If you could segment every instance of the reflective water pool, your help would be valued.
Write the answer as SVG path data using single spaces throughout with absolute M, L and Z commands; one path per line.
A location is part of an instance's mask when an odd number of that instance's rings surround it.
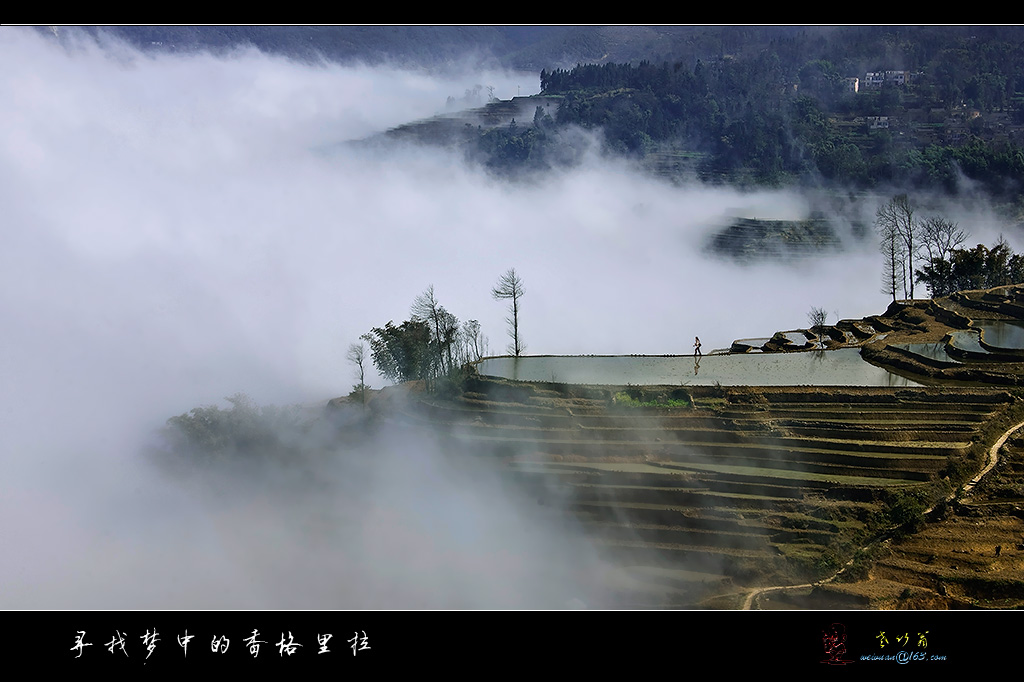
M 934 343 L 918 343 L 896 344 L 894 347 L 900 348 L 924 357 L 931 359 L 949 363 L 962 364 L 962 361 L 949 355 L 947 352 L 945 342 L 936 342 Z
M 950 333 L 952 345 L 957 349 L 979 354 L 987 354 L 989 351 L 980 345 L 980 333 L 976 330 L 959 330 Z
M 784 332 L 783 335 L 790 343 L 797 347 L 800 347 L 808 344 L 809 340 L 802 332 Z
M 706 356 L 696 359 L 692 356 L 534 356 L 489 358 L 478 364 L 479 374 L 523 381 L 543 381 L 567 383 L 616 385 L 715 385 L 785 386 L 789 385 L 850 386 L 917 386 L 921 384 L 864 361 L 856 348 L 790 353 L 765 353 Z
M 985 322 L 975 322 L 973 326 L 983 330 L 984 340 L 989 345 L 1001 348 L 1014 349 L 1024 349 L 1024 326 L 1018 323 L 998 321 L 989 321 Z

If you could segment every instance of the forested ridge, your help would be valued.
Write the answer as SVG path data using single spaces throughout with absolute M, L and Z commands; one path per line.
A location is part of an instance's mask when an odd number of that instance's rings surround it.
M 469 54 L 475 64 L 539 73 L 544 105 L 538 112 L 499 127 L 484 124 L 468 141 L 468 154 L 498 173 L 509 174 L 578 163 L 589 140 L 570 131 L 580 129 L 599 133 L 603 152 L 636 158 L 662 174 L 695 174 L 704 181 L 754 185 L 838 185 L 856 190 L 898 185 L 906 190 L 937 189 L 951 194 L 963 190 L 965 177 L 1001 201 L 1020 202 L 1024 169 L 1024 30 L 1019 26 L 470 26 L 466 25 L 340 26 L 98 26 L 84 30 L 109 32 L 141 48 L 155 51 L 227 50 L 245 45 L 303 60 L 416 65 L 433 70 L 459 64 Z M 887 73 L 904 75 L 878 84 L 868 76 Z M 859 78 L 859 92 L 850 91 L 851 78 Z
M 533 122 L 484 132 L 475 151 L 494 169 L 505 170 L 551 166 L 574 155 L 565 153 L 566 137 L 562 133 L 573 126 L 601 133 L 604 152 L 644 159 L 669 158 L 671 167 L 697 173 L 702 179 L 763 185 L 830 183 L 863 189 L 892 184 L 956 193 L 961 176 L 974 180 L 996 198 L 1014 200 L 1020 196 L 1024 157 L 1024 42 L 1012 39 L 1019 29 L 983 30 L 968 36 L 964 27 L 896 31 L 890 27 L 853 27 L 849 31 L 836 29 L 827 42 L 796 36 L 774 39 L 760 50 L 693 61 L 586 64 L 540 71 L 541 95 L 558 101 L 557 113 L 539 108 Z M 886 74 L 884 83 L 872 82 L 869 76 Z M 858 78 L 858 91 L 854 92 L 852 79 Z

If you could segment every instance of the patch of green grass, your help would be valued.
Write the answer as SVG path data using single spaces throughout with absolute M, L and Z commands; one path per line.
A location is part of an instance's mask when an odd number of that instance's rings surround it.
M 896 537 L 904 537 L 920 530 L 924 523 L 924 517 L 923 513 L 927 506 L 927 492 L 923 489 L 915 490 L 895 490 L 887 494 L 887 506 L 885 513 L 890 524 L 897 528 Z
M 692 403 L 688 400 L 682 399 L 663 398 L 655 400 L 642 401 L 629 395 L 626 391 L 615 393 L 614 402 L 619 405 L 630 407 L 657 408 L 664 407 L 673 408 L 690 407 Z
M 811 543 L 809 540 L 805 542 L 785 543 L 772 545 L 780 551 L 788 563 L 806 576 L 821 577 L 832 573 L 840 567 L 841 561 L 832 549 Z
M 772 469 L 765 467 L 719 464 L 693 462 L 664 462 L 661 466 L 684 470 L 705 471 L 727 475 L 733 475 L 754 476 L 766 478 L 776 478 L 795 481 L 823 481 L 839 485 L 869 486 L 873 487 L 892 486 L 902 488 L 913 488 L 919 486 L 902 479 L 894 479 L 875 477 L 867 477 L 807 472 L 798 470 L 780 469 Z

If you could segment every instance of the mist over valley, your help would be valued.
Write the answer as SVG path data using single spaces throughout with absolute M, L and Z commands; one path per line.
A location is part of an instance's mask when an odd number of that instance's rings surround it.
M 504 484 L 497 472 L 429 430 L 350 430 L 322 415 L 328 399 L 348 395 L 356 381 L 345 351 L 371 329 L 408 319 L 413 300 L 431 285 L 441 304 L 461 321 L 478 320 L 491 355 L 505 355 L 507 306 L 491 295 L 498 278 L 513 266 L 526 284 L 519 320 L 528 355 L 685 355 L 699 335 L 707 353 L 742 339 L 807 327 L 807 310 L 820 305 L 832 321 L 878 314 L 889 305 L 873 223 L 878 205 L 900 188 L 871 191 L 744 188 L 657 176 L 630 159 L 606 154 L 598 131 L 578 129 L 578 163 L 512 179 L 467 159 L 460 149 L 405 142 L 353 145 L 404 124 L 451 112 L 448 104 L 483 84 L 500 101 L 539 93 L 539 74 L 449 61 L 445 69 L 291 59 L 252 48 L 166 52 L 140 49 L 113 37 L 5 26 L 0 34 L 0 198 L 4 247 L 0 252 L 0 382 L 4 387 L 0 407 L 0 607 L 7 609 L 280 609 L 557 608 L 599 602 L 607 566 L 574 522 L 552 523 L 534 496 Z M 167 420 L 241 393 L 254 406 L 302 406 L 280 414 L 279 440 L 301 464 L 217 462 L 186 470 L 155 463 L 151 453 L 167 448 Z M 788 258 L 738 260 L 707 250 L 717 235 L 742 219 L 800 221 L 823 215 L 834 230 L 835 248 Z M 921 205 L 970 227 L 971 244 L 1005 238 L 1016 251 L 1024 245 L 1012 223 L 980 194 L 968 200 L 921 192 Z M 368 364 L 367 385 L 378 390 L 389 383 Z

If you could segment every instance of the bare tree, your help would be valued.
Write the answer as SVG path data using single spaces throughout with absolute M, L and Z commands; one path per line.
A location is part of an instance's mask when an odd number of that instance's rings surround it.
M 433 285 L 429 285 L 427 289 L 414 300 L 411 310 L 412 320 L 426 322 L 430 324 L 433 330 L 435 339 L 440 337 L 440 311 L 442 309 L 435 296 Z
M 347 359 L 357 367 L 359 378 L 359 383 L 355 388 L 360 394 L 361 403 L 365 405 L 366 401 L 365 368 L 366 352 L 366 347 L 364 343 L 354 343 L 350 345 L 347 354 Z
M 811 331 L 824 326 L 827 320 L 828 313 L 825 309 L 817 307 L 812 307 L 808 313 L 807 316 Z
M 896 254 L 896 250 L 888 242 L 898 239 L 902 244 L 903 265 L 898 269 L 903 275 L 903 282 L 907 280 L 906 273 L 914 274 L 914 261 L 918 259 L 919 243 L 915 242 L 919 231 L 918 223 L 913 218 L 914 211 L 906 194 L 901 194 L 894 197 L 880 207 L 876 214 L 876 225 L 882 238 L 882 251 L 889 259 Z M 911 275 L 909 285 L 909 298 L 914 299 L 914 279 Z M 892 279 L 895 280 L 896 267 L 887 263 L 886 268 L 887 276 L 892 269 Z M 895 286 L 892 286 L 893 294 L 895 301 Z
M 824 344 L 822 338 L 823 330 L 826 324 L 829 313 L 823 308 L 813 306 L 807 314 L 807 318 L 810 330 L 814 332 L 817 336 L 819 347 L 824 351 Z
M 469 320 L 463 324 L 461 335 L 462 339 L 463 354 L 466 362 L 475 362 L 481 360 L 484 356 L 488 354 L 488 341 L 486 336 L 482 334 L 480 323 L 476 320 Z
M 958 224 L 939 216 L 934 216 L 920 223 L 920 241 L 927 254 L 928 264 L 931 265 L 936 259 L 946 260 L 954 249 L 958 248 L 965 243 L 967 236 L 965 232 L 959 228 Z
M 904 290 L 906 290 L 905 265 L 905 247 L 897 226 L 892 220 L 879 220 L 876 224 L 880 239 L 880 250 L 884 257 L 882 293 L 891 294 L 894 303 L 897 299 L 896 293 L 900 290 L 901 282 Z
M 520 300 L 525 293 L 521 279 L 512 267 L 500 279 L 498 283 L 492 290 L 492 296 L 497 300 L 510 300 L 510 317 L 505 319 L 509 325 L 509 331 L 512 341 L 508 348 L 509 352 L 518 357 L 526 349 L 520 338 L 518 320 Z
M 415 299 L 411 311 L 413 321 L 420 321 L 428 323 L 432 330 L 432 340 L 435 352 L 438 372 L 442 374 L 452 370 L 455 364 L 452 352 L 459 328 L 459 320 L 439 304 L 434 293 L 434 289 L 431 284 L 424 292 Z
M 442 368 L 444 372 L 449 373 L 456 369 L 461 364 L 456 361 L 455 355 L 458 349 L 460 326 L 458 318 L 442 307 L 439 312 L 438 330 L 439 336 L 437 340 L 443 357 L 446 361 Z

